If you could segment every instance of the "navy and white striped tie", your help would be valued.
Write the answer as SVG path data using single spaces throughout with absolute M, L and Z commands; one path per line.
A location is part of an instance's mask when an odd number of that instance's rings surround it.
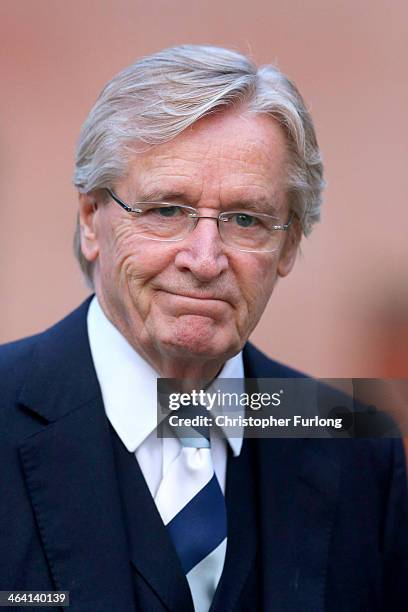
M 227 522 L 225 500 L 213 467 L 208 428 L 195 429 L 193 437 L 179 437 L 181 445 L 180 452 L 171 464 L 165 474 L 155 497 L 156 505 L 175 547 L 189 584 L 196 612 L 208 612 L 224 566 L 227 540 Z

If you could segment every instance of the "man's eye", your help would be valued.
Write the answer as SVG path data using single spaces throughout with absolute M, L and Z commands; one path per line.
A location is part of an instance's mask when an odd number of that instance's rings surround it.
M 244 228 L 251 227 L 252 227 L 257 224 L 257 219 L 251 215 L 243 213 L 238 213 L 234 215 L 234 219 L 237 225 Z
M 150 210 L 152 212 L 162 217 L 168 217 L 166 218 L 174 217 L 180 214 L 180 210 L 178 206 L 170 206 L 166 207 L 158 207 Z

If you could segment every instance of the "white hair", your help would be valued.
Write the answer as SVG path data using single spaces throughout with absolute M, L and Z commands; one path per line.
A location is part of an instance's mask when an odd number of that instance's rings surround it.
M 285 131 L 290 157 L 287 180 L 287 193 L 290 207 L 301 220 L 303 233 L 308 236 L 314 223 L 319 220 L 324 183 L 322 162 L 311 117 L 296 86 L 274 66 L 268 65 L 258 68 L 245 56 L 237 52 L 213 46 L 182 45 L 161 51 L 138 61 L 120 72 L 105 86 L 82 127 L 77 148 L 74 183 L 80 192 L 88 193 L 94 190 L 113 186 L 117 180 L 126 175 L 130 153 L 141 152 L 152 146 L 170 141 L 201 118 L 222 110 L 243 105 L 248 113 L 269 115 L 275 119 Z M 79 223 L 78 222 L 74 244 L 75 252 L 89 285 L 92 286 L 92 264 L 86 260 L 81 251 Z

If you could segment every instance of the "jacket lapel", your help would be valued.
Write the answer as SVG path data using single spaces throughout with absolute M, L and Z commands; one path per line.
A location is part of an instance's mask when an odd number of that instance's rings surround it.
M 19 451 L 29 494 L 52 577 L 58 589 L 70 591 L 70 606 L 74 612 L 102 609 L 121 610 L 134 610 L 133 580 L 128 539 L 125 529 L 110 432 L 88 342 L 86 320 L 89 300 L 66 319 L 39 337 L 33 357 L 31 369 L 19 398 L 22 410 L 31 416 L 27 430 L 34 433 L 22 440 Z M 143 505 L 137 508 L 135 523 L 139 536 L 133 560 L 137 569 L 165 602 L 172 604 L 172 591 L 160 571 L 160 560 L 167 552 L 156 544 L 157 531 L 151 532 L 144 518 L 154 516 L 146 485 L 140 474 L 137 490 L 142 491 Z
M 70 606 L 74 612 L 96 609 L 115 609 L 132 610 L 134 606 L 130 567 L 114 468 L 109 431 L 87 337 L 86 317 L 89 300 L 64 320 L 40 336 L 36 345 L 31 367 L 19 399 L 23 411 L 37 421 L 37 432 L 21 441 L 19 451 L 28 491 L 52 577 L 57 588 L 70 591 Z
M 70 607 L 74 612 L 102 609 L 132 610 L 134 606 L 130 566 L 127 551 L 127 546 L 121 513 L 109 437 L 103 407 L 95 402 L 90 402 L 44 428 L 41 432 L 27 439 L 20 447 L 20 454 L 28 488 L 48 563 L 57 589 L 70 591 Z

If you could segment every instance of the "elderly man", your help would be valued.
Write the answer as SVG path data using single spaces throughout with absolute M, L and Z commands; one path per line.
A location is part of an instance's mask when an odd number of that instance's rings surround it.
M 407 494 L 402 444 L 395 440 L 261 440 L 230 437 L 220 428 L 190 445 L 183 439 L 160 439 L 156 432 L 156 378 L 211 379 L 253 377 L 294 377 L 296 372 L 268 359 L 247 341 L 262 314 L 278 278 L 286 276 L 293 268 L 302 232 L 307 235 L 318 218 L 323 183 L 321 159 L 311 119 L 295 86 L 273 66 L 257 69 L 245 56 L 216 47 L 181 46 L 149 56 L 119 73 L 104 88 L 83 127 L 78 146 L 75 181 L 80 196 L 76 248 L 82 269 L 96 295 L 48 332 L 1 348 L 1 529 L 0 590 L 69 591 L 72 612 L 184 611 L 347 612 L 406 609 L 402 595 L 407 577 Z

